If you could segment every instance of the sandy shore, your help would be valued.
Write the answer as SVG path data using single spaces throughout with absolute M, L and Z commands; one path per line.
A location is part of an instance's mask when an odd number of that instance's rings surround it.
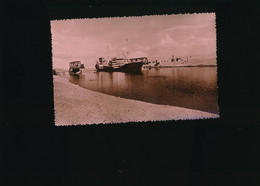
M 66 79 L 57 76 L 53 76 L 54 80 L 54 88 L 55 122 L 56 125 L 65 125 L 86 124 L 109 123 L 117 123 L 135 121 L 146 121 L 169 120 L 191 119 L 210 118 L 218 118 L 218 115 L 200 111 L 178 107 L 163 105 L 158 105 L 140 101 L 121 98 L 85 89 L 71 83 Z

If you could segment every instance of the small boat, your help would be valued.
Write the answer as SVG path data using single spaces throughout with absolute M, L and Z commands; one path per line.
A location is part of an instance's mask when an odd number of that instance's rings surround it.
M 129 58 L 131 59 L 125 58 L 112 58 L 111 60 L 107 61 L 107 60 L 103 58 L 99 58 L 99 60 L 96 64 L 95 67 L 97 71 L 106 71 L 111 72 L 116 71 L 132 73 L 136 73 L 141 72 L 142 67 L 143 65 L 148 63 L 148 61 L 147 57 L 140 57 L 138 58 Z
M 69 67 L 69 72 L 71 75 L 75 75 L 80 74 L 82 73 L 81 66 L 82 68 L 81 63 L 80 61 L 72 61 L 74 62 L 70 62 L 69 65 L 70 69 Z

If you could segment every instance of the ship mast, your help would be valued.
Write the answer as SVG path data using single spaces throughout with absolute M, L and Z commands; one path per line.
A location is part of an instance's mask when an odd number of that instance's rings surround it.
M 126 39 L 126 55 L 125 56 L 128 61 L 128 57 L 129 53 L 127 45 L 128 39 Z
M 109 62 L 109 48 L 107 44 L 107 59 Z

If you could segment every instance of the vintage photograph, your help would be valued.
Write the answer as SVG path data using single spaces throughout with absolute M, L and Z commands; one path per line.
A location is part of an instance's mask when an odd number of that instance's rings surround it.
M 51 21 L 54 101 L 55 119 L 55 125 L 101 124 L 136 122 L 218 118 L 217 64 L 216 47 L 216 30 L 215 13 L 200 13 L 198 14 L 158 15 L 134 17 L 119 17 L 103 18 L 56 20 Z

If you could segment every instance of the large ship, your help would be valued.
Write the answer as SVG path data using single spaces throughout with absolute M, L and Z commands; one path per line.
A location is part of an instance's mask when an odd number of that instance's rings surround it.
M 125 58 L 112 58 L 111 60 L 107 60 L 103 58 L 99 58 L 99 60 L 96 64 L 95 67 L 97 71 L 110 71 L 108 72 L 119 71 L 123 72 L 136 73 L 141 72 L 142 67 L 143 65 L 148 63 L 148 61 L 147 57 L 141 57 L 137 58 L 129 58 L 131 59 Z

